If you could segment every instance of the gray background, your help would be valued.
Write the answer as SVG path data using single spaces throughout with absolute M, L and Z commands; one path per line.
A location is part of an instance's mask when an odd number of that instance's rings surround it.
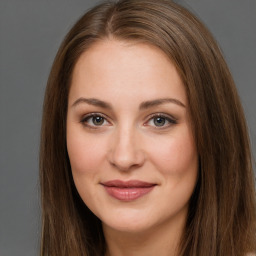
M 61 40 L 77 19 L 87 8 L 93 6 L 96 1 L 84 0 L 0 0 L 0 171 L 0 256 L 28 256 L 38 255 L 39 247 L 40 214 L 38 170 L 38 153 L 42 103 L 46 81 L 54 57 Z M 256 0 L 189 0 L 181 2 L 199 16 L 206 24 L 215 36 L 221 47 L 236 82 L 247 117 L 254 155 L 256 151 L 256 99 Z

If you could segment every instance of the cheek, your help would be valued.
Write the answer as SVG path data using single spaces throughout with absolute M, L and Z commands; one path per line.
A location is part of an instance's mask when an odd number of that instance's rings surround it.
M 170 138 L 166 138 L 162 140 L 158 140 L 153 143 L 154 147 L 151 147 L 151 156 L 152 160 L 158 168 L 161 173 L 165 176 L 170 176 L 179 178 L 185 175 L 193 175 L 197 173 L 198 165 L 198 156 L 197 152 L 192 135 L 187 132 L 178 134 L 177 136 L 170 136 Z
M 97 201 L 95 194 L 95 190 L 94 186 L 98 184 L 100 171 L 102 169 L 101 165 L 103 157 L 102 155 L 104 152 L 102 142 L 98 139 L 92 138 L 92 136 L 85 135 L 85 133 L 77 130 L 73 131 L 70 128 L 67 133 L 67 147 L 72 173 L 73 179 L 78 192 L 85 203 L 89 208 L 93 204 L 92 198 Z
M 96 173 L 94 172 L 100 168 L 97 167 L 101 164 L 103 157 L 104 149 L 103 142 L 98 139 L 92 138 L 89 136 L 82 133 L 80 135 L 78 132 L 74 133 L 70 129 L 67 134 L 67 148 L 73 175 L 77 174 L 78 175 L 90 174 Z

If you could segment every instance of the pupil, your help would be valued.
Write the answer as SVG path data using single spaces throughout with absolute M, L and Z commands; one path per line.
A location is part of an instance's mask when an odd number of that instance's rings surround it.
M 94 125 L 99 125 L 103 124 L 104 119 L 102 118 L 104 117 L 97 116 L 95 117 L 93 117 L 93 121 Z
M 154 119 L 154 124 L 157 126 L 163 126 L 165 123 L 165 118 L 161 117 L 158 117 Z

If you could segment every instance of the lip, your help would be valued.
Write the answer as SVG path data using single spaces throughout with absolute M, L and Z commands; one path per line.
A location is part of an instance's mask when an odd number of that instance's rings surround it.
M 157 184 L 151 183 L 150 183 L 138 180 L 123 181 L 121 180 L 112 180 L 105 182 L 101 183 L 105 189 L 108 194 L 112 197 L 121 201 L 132 201 L 137 199 L 147 194 L 151 191 L 153 190 L 156 185 Z

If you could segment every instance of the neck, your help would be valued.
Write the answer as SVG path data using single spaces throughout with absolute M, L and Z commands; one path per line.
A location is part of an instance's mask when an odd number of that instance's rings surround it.
M 179 243 L 184 229 L 185 217 L 178 220 L 176 218 L 175 222 L 163 223 L 162 224 L 143 231 L 136 231 L 132 232 L 115 230 L 103 224 L 103 230 L 107 245 L 107 251 L 106 256 L 139 256 L 143 255 L 152 256 L 158 255 L 165 256 L 178 256 Z

